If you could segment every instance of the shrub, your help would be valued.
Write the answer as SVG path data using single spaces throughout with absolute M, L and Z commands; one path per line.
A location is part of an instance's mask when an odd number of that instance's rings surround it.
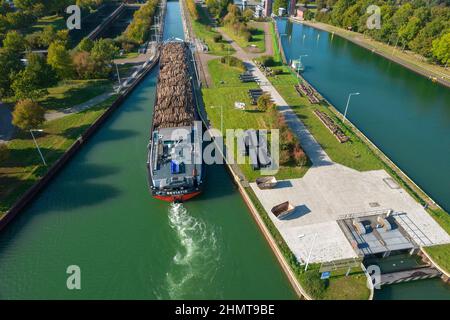
M 273 104 L 273 103 L 271 100 L 271 96 L 268 94 L 263 94 L 258 98 L 257 103 L 258 110 L 265 112 L 271 108 Z
M 238 68 L 242 70 L 245 70 L 245 66 L 243 62 L 239 59 L 233 56 L 224 56 L 220 58 L 220 61 L 221 63 L 229 65 L 229 66 Z
M 274 75 L 279 75 L 283 74 L 283 70 L 279 69 L 274 69 L 273 72 Z
M 261 59 L 262 64 L 266 66 L 266 67 L 270 67 L 275 65 L 275 62 L 273 56 L 269 56 L 265 55 L 267 56 L 262 56 Z
M 220 34 L 218 34 L 214 36 L 213 39 L 215 43 L 221 42 L 222 40 L 222 35 Z

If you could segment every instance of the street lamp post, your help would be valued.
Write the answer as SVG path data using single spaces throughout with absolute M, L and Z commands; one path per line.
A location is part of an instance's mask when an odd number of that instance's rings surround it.
M 306 273 L 310 260 L 311 256 L 315 243 L 316 239 L 318 234 L 316 233 L 315 232 L 313 242 L 310 249 L 306 263 L 305 267 L 305 271 Z
M 351 97 L 351 96 L 355 95 L 359 95 L 360 93 L 358 92 L 354 92 L 356 93 L 351 93 L 349 94 L 346 106 L 344 113 L 343 119 L 343 123 L 345 123 L 347 112 L 349 105 Z
M 44 165 L 47 166 L 47 164 L 39 147 L 36 140 L 34 135 L 33 132 L 33 131 L 38 132 L 43 132 L 43 130 L 41 129 L 30 129 L 30 132 L 32 136 L 34 143 L 39 153 L 41 158 Z

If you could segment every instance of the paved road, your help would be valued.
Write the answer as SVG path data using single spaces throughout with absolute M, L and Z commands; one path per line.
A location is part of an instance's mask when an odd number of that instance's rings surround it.
M 14 134 L 15 128 L 12 124 L 12 112 L 11 108 L 0 102 L 0 143 L 3 143 L 10 140 Z

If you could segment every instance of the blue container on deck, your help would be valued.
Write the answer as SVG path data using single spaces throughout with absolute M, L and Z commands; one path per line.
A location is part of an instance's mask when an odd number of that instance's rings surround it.
M 178 162 L 174 160 L 171 160 L 171 174 L 178 174 L 180 171 L 180 166 Z

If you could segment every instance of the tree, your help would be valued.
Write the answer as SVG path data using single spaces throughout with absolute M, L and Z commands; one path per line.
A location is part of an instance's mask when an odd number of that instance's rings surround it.
M 74 54 L 73 58 L 73 62 L 77 76 L 80 79 L 87 79 L 94 78 L 95 76 L 95 62 L 92 58 L 90 53 L 86 51 L 79 51 Z
M 89 52 L 91 51 L 94 45 L 93 41 L 90 39 L 86 37 L 81 41 L 80 42 L 77 47 L 77 50 Z
M 434 57 L 443 64 L 446 64 L 450 62 L 450 32 L 447 32 L 437 39 L 432 42 L 432 52 Z
M 29 130 L 37 127 L 42 124 L 45 120 L 45 110 L 40 106 L 36 103 L 29 99 L 25 99 L 18 102 L 15 107 L 13 113 L 13 118 L 12 123 L 16 126 L 23 130 Z
M 110 63 L 118 53 L 118 48 L 116 47 L 111 39 L 102 39 L 95 41 L 93 47 L 91 51 L 92 57 L 98 61 L 101 61 L 105 63 Z
M 399 30 L 398 31 L 398 35 L 400 39 L 402 39 L 403 43 L 406 44 L 413 40 L 416 36 L 420 29 L 421 25 L 421 21 L 418 17 L 412 16 L 405 25 L 401 26 Z
M 283 8 L 287 9 L 288 1 L 286 0 L 274 0 L 273 5 L 273 13 L 277 15 L 278 15 L 278 10 L 279 8 Z
M 22 53 L 25 49 L 25 40 L 23 36 L 18 32 L 14 30 L 9 32 L 8 32 L 4 40 L 3 41 L 3 47 L 4 49 L 14 53 L 18 54 Z
M 11 96 L 13 93 L 11 86 L 12 81 L 11 79 L 11 75 L 17 73 L 24 67 L 20 60 L 20 56 L 14 53 L 4 49 L 0 49 L 0 99 Z
M 37 54 L 32 53 L 27 56 L 28 63 L 25 69 L 19 72 L 12 77 L 13 79 L 12 88 L 17 99 L 23 99 L 30 98 L 31 100 L 35 100 L 47 94 L 48 92 L 46 88 L 56 84 L 56 74 L 46 62 L 44 58 Z
M 48 49 L 48 53 L 47 62 L 55 71 L 57 75 L 60 79 L 70 79 L 73 75 L 74 70 L 73 68 L 72 59 L 69 52 L 64 45 L 58 42 L 53 42 Z

